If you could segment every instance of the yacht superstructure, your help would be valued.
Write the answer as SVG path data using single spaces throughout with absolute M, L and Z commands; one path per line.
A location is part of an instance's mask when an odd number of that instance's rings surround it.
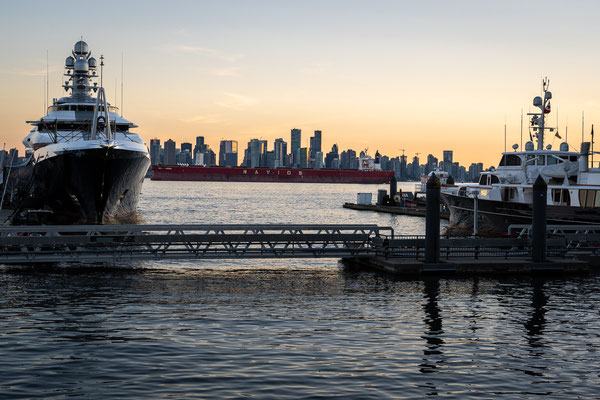
M 118 108 L 107 103 L 103 87 L 96 82 L 98 65 L 97 60 L 92 56 L 87 44 L 82 40 L 76 43 L 71 56 L 66 58 L 64 88 L 70 95 L 53 101 L 45 116 L 35 121 L 28 121 L 34 127 L 23 140 L 28 152 L 32 154 L 33 174 L 22 207 L 52 210 L 55 222 L 63 223 L 101 223 L 112 216 L 131 213 L 135 211 L 144 178 L 150 163 L 148 150 L 142 138 L 133 131 L 138 126 L 119 115 Z M 99 67 L 103 68 L 103 56 Z
M 590 168 L 589 158 L 590 152 L 590 142 L 582 142 L 580 152 L 570 151 L 569 146 L 566 142 L 561 143 L 558 150 L 552 150 L 551 145 L 544 147 L 544 133 L 551 133 L 560 138 L 557 128 L 546 126 L 546 119 L 551 110 L 550 103 L 553 94 L 548 90 L 549 80 L 543 79 L 543 94 L 534 98 L 533 105 L 541 111 L 529 114 L 531 135 L 537 139 L 537 146 L 531 141 L 526 143 L 524 151 L 518 151 L 518 145 L 513 145 L 513 152 L 504 152 L 498 166 L 482 173 L 478 184 L 464 184 L 442 187 L 442 199 L 450 210 L 450 223 L 470 229 L 473 225 L 474 204 L 477 200 L 479 230 L 494 233 L 506 232 L 509 224 L 524 224 L 531 223 L 532 212 L 533 184 L 540 175 L 548 184 L 547 203 L 548 224 L 600 224 L 600 168 Z

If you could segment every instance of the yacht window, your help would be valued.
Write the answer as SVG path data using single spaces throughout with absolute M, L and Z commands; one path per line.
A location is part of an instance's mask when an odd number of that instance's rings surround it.
M 498 177 L 494 175 L 490 175 L 491 177 L 491 184 L 499 184 L 500 182 L 500 181 Z
M 500 166 L 517 166 L 521 165 L 521 160 L 519 156 L 513 154 L 509 154 L 507 155 L 503 155 L 503 156 L 500 162 Z
M 486 185 L 487 183 L 487 176 L 489 175 L 484 174 L 480 176 L 480 179 L 479 184 L 482 185 Z
M 580 206 L 582 207 L 586 207 L 590 208 L 594 206 L 595 202 L 595 196 L 596 192 L 595 190 L 591 190 L 581 189 L 579 192 Z
M 516 196 L 516 188 L 505 188 L 504 191 L 504 199 L 507 200 L 514 199 Z
M 594 205 L 594 207 L 600 207 L 600 191 L 595 191 L 596 193 Z
M 552 165 L 557 164 L 559 160 L 554 156 L 550 155 L 547 158 L 547 163 L 548 165 Z
M 561 189 L 552 189 L 552 199 L 554 203 L 560 203 L 561 199 Z
M 531 155 L 527 155 L 527 159 L 526 161 L 527 165 L 534 165 L 535 156 Z
M 545 165 L 545 156 L 543 155 L 538 155 L 536 161 L 536 165 Z
M 569 159 L 571 162 L 576 162 L 578 158 L 578 156 L 570 156 Z

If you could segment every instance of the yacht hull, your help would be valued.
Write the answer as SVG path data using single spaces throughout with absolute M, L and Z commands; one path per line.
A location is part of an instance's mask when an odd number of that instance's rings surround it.
M 29 207 L 52 209 L 54 223 L 84 223 L 95 224 L 102 223 L 110 218 L 133 213 L 136 208 L 144 178 L 150 163 L 148 153 L 110 147 L 82 149 L 64 151 L 34 164 L 32 195 L 29 199 Z
M 478 199 L 478 229 L 480 233 L 497 234 L 506 234 L 510 224 L 531 224 L 532 218 L 532 208 L 531 204 Z M 590 208 L 566 206 L 547 205 L 547 223 L 554 225 L 573 225 L 600 224 L 600 208 Z M 470 197 L 441 193 L 442 199 L 450 211 L 450 225 L 467 229 L 473 229 L 474 199 Z

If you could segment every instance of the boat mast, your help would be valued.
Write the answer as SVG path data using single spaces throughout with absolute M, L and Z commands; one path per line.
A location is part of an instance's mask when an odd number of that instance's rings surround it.
M 550 102 L 552 95 L 550 91 L 548 91 L 549 82 L 548 78 L 543 78 L 543 98 L 539 96 L 536 96 L 533 101 L 533 105 L 540 108 L 541 113 L 527 113 L 532 116 L 531 123 L 532 126 L 538 126 L 533 130 L 537 130 L 537 150 L 544 150 L 544 143 L 545 121 L 545 114 L 550 112 Z

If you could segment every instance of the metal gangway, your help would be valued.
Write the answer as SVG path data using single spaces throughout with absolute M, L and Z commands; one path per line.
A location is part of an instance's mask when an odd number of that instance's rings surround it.
M 565 251 L 584 251 L 591 254 L 600 255 L 600 224 L 574 225 L 563 224 L 565 225 L 547 225 L 546 232 L 548 238 L 561 238 L 565 240 Z M 531 236 L 532 230 L 531 225 L 523 224 L 514 224 L 509 226 L 508 230 L 508 234 L 513 237 L 522 238 L 527 238 Z
M 376 237 L 394 237 L 393 228 L 374 225 L 331 224 L 313 225 L 289 224 L 240 225 L 231 224 L 222 225 L 80 225 L 58 226 L 0 226 L 0 264 L 60 263 L 65 262 L 112 262 L 117 263 L 133 261 L 158 260 L 238 259 L 245 258 L 328 258 L 359 257 L 375 255 L 370 241 Z

